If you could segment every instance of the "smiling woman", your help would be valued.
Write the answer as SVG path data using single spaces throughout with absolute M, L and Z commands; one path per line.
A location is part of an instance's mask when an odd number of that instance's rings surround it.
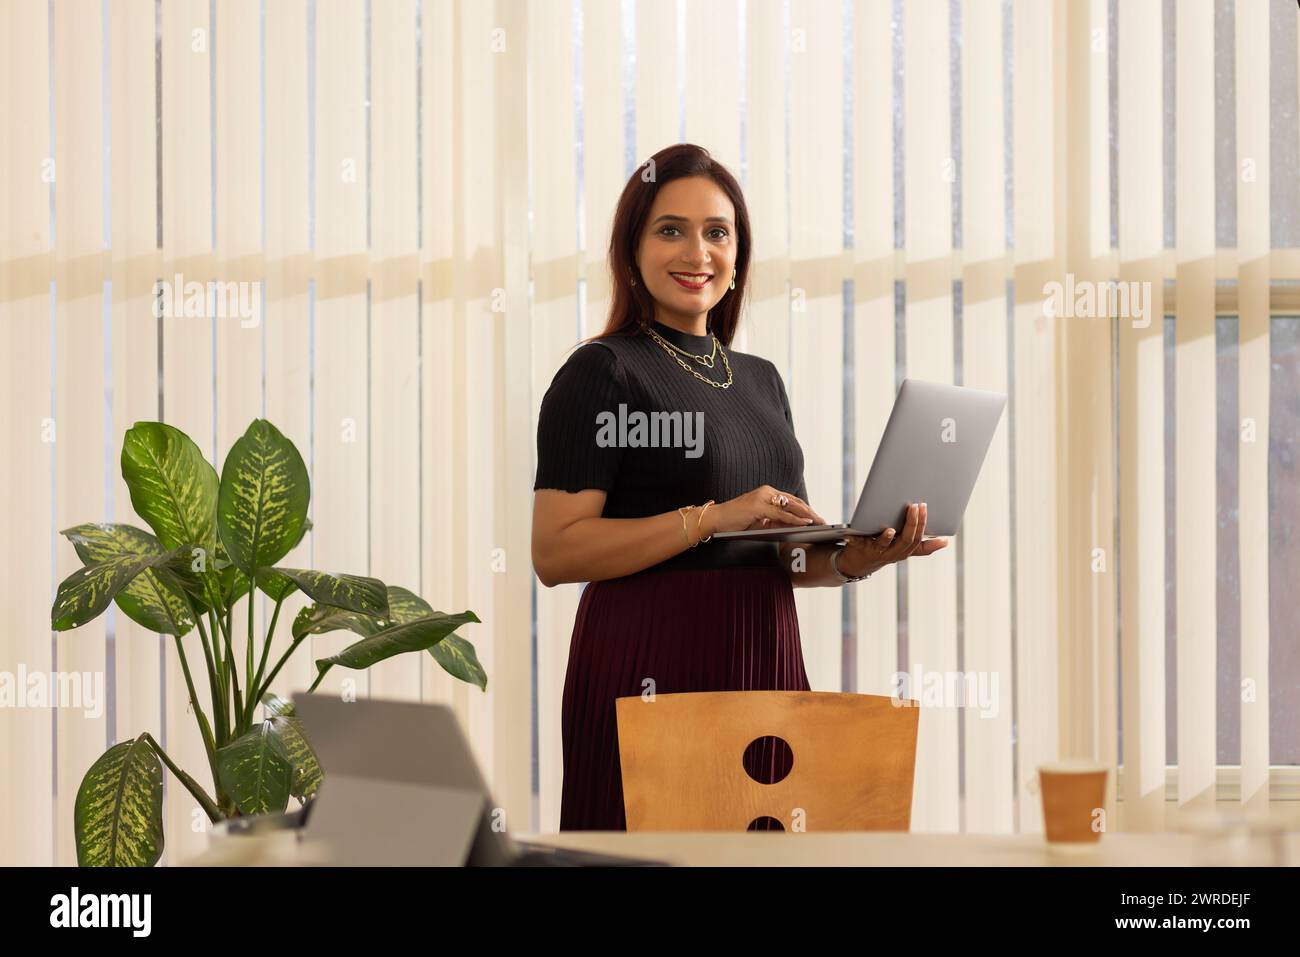
M 625 830 L 615 707 L 616 698 L 651 693 L 745 690 L 809 690 L 792 587 L 837 585 L 878 568 L 886 559 L 874 546 L 857 546 L 833 568 L 834 546 L 811 546 L 789 563 L 774 542 L 710 540 L 714 532 L 824 521 L 807 503 L 803 460 L 784 383 L 774 364 L 765 358 L 731 351 L 748 276 L 752 239 L 744 199 L 734 177 L 698 145 L 680 144 L 660 151 L 628 179 L 615 212 L 609 256 L 614 294 L 606 329 L 571 355 L 548 389 L 540 409 L 532 548 L 535 569 L 543 585 L 590 581 L 582 594 L 570 647 L 561 716 L 564 764 L 560 828 Z M 648 420 L 700 422 L 690 450 L 657 431 L 645 442 L 635 428 L 613 430 L 610 422 Z M 789 751 L 777 754 L 767 738 L 757 777 L 772 783 L 789 771 Z M 901 546 L 889 554 L 890 562 L 911 553 Z

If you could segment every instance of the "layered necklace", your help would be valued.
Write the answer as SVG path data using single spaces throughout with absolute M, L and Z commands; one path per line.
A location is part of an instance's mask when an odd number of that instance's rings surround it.
M 646 329 L 650 335 L 680 367 L 697 378 L 715 388 L 724 389 L 729 388 L 734 379 L 727 355 L 716 336 L 710 333 L 713 344 L 712 352 L 707 355 L 698 355 L 680 348 L 663 337 L 651 326 L 647 324 Z M 706 367 L 712 369 L 720 352 L 728 380 L 724 382 L 717 382 L 705 376 L 685 362 L 683 355 Z

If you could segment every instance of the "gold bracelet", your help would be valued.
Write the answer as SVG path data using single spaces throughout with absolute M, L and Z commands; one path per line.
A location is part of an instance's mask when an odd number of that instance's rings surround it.
M 687 513 L 697 507 L 693 505 L 678 508 L 678 510 L 682 517 L 682 524 L 684 536 L 689 547 L 696 547 L 691 541 L 687 524 Z
M 699 516 L 697 520 L 697 539 L 701 530 L 703 516 L 708 507 L 716 503 L 714 500 L 710 500 L 701 507 Z M 706 538 L 699 539 L 699 542 L 707 542 L 712 538 L 712 534 Z

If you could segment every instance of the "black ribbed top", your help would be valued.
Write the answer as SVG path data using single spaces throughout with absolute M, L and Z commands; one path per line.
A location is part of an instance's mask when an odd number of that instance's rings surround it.
M 795 435 L 787 393 L 775 364 L 761 357 L 725 350 L 735 376 L 729 389 L 714 388 L 687 372 L 647 333 L 632 336 L 611 336 L 578 347 L 557 372 L 543 399 L 538 418 L 536 489 L 558 489 L 570 492 L 592 489 L 607 491 L 604 518 L 641 518 L 712 500 L 719 504 L 766 483 L 807 500 L 803 454 Z M 652 568 L 779 565 L 776 543 L 711 540 Z M 654 328 L 663 338 L 693 354 L 708 355 L 712 350 L 712 338 L 689 335 L 654 321 Z M 677 352 L 687 365 L 713 381 L 726 382 L 727 376 L 720 349 L 712 370 Z

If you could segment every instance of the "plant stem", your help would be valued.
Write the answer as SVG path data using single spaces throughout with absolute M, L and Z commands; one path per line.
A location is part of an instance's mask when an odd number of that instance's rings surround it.
M 190 792 L 194 796 L 214 824 L 225 818 L 214 801 L 193 778 L 177 766 L 163 750 L 148 732 L 144 732 L 142 736 L 163 762 Z
M 227 702 L 229 697 L 225 677 L 225 666 L 221 643 L 221 636 L 218 625 L 220 620 L 216 613 L 209 609 L 208 616 L 210 623 L 215 672 L 215 682 L 218 694 L 213 705 L 221 730 L 222 745 L 229 742 L 231 730 Z
M 283 666 L 292 655 L 297 648 L 309 635 L 305 634 L 300 637 L 295 639 L 289 648 L 279 660 L 261 687 L 262 694 L 269 688 Z M 315 686 L 313 683 L 313 690 Z
M 307 694 L 314 693 L 323 678 L 326 671 L 318 667 L 316 678 L 308 689 Z
M 218 616 L 218 620 L 223 622 L 223 628 L 226 651 L 226 658 L 224 672 L 229 681 L 233 694 L 233 703 L 236 722 L 234 733 L 237 738 L 245 730 L 241 719 L 243 712 L 243 698 L 241 694 L 238 679 L 238 670 L 235 659 L 230 629 L 230 614 L 228 610 L 224 620 Z
M 252 713 L 255 706 L 254 641 L 254 626 L 256 589 L 251 587 L 247 597 L 248 609 L 248 621 L 246 651 L 246 663 L 245 672 L 248 697 L 244 722 L 246 726 L 251 726 Z
M 216 746 L 220 747 L 226 743 L 226 733 L 224 709 L 221 705 L 222 699 L 217 686 L 217 671 L 212 655 L 209 636 L 203 625 L 202 616 L 195 614 L 194 619 L 201 636 L 214 712 Z
M 213 738 L 212 731 L 207 718 L 199 704 L 181 638 L 173 635 L 182 668 L 191 704 L 194 709 L 204 743 L 215 785 L 219 786 L 219 779 L 215 756 L 216 747 Z
M 273 613 L 264 642 L 262 652 L 253 682 L 250 686 L 253 690 L 249 697 L 248 715 L 247 719 L 251 726 L 253 712 L 266 690 L 261 685 L 280 612 L 284 600 L 283 596 L 276 601 Z

